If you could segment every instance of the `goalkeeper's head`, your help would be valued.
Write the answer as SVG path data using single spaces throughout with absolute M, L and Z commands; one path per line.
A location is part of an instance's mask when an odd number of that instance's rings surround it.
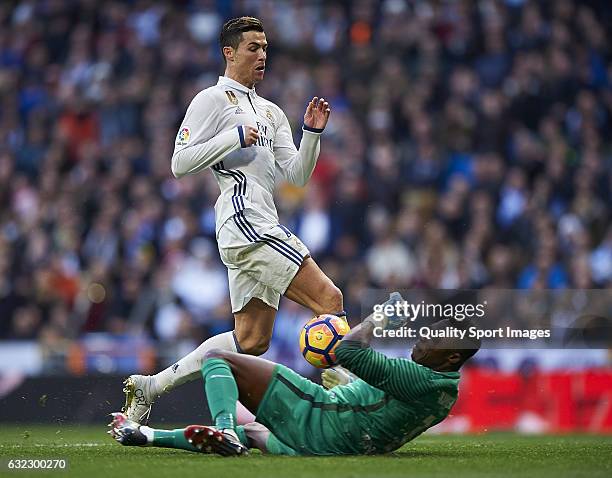
M 419 339 L 412 350 L 412 358 L 415 362 L 437 371 L 456 371 L 479 350 L 481 343 L 480 339 L 472 338 L 466 333 L 464 338 L 452 336 L 424 338 Z M 451 329 L 468 330 L 471 325 L 467 319 L 460 322 L 448 319 L 444 319 L 429 326 L 431 330 L 447 331 Z

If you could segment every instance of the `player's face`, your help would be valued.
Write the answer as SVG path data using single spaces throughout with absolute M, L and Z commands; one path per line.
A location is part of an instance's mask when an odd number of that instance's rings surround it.
M 448 349 L 444 348 L 444 344 L 442 340 L 437 338 L 425 339 L 421 338 L 415 345 L 412 350 L 411 357 L 415 362 L 428 367 L 434 370 L 440 366 L 446 363 L 450 352 Z
M 423 339 L 419 339 L 414 346 L 412 350 L 411 356 L 412 360 L 416 362 L 424 365 L 423 361 L 426 360 L 429 353 L 432 345 L 428 344 L 428 340 Z
M 235 72 L 243 83 L 251 87 L 263 79 L 265 71 L 267 53 L 267 45 L 266 37 L 264 32 L 251 31 L 243 32 L 242 40 L 235 52 L 234 61 Z

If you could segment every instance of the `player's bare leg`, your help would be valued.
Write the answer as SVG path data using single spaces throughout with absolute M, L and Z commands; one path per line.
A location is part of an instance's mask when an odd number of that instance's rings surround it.
M 148 421 L 152 405 L 161 394 L 167 393 L 183 383 L 199 379 L 203 356 L 207 350 L 220 348 L 237 351 L 236 336 L 230 331 L 209 338 L 193 351 L 170 366 L 155 375 L 131 375 L 124 381 L 125 404 L 122 410 L 126 415 L 128 419 L 145 425 Z
M 274 322 L 276 314 L 276 310 L 258 298 L 252 298 L 243 309 L 238 312 L 234 313 L 235 326 L 234 331 L 238 348 L 238 352 L 256 356 L 265 353 L 269 346 L 272 335 Z
M 153 376 L 133 375 L 126 380 L 124 390 L 127 399 L 123 410 L 129 419 L 139 423 L 147 423 L 152 404 L 159 395 L 170 391 L 180 384 L 197 379 L 199 375 L 203 357 L 207 350 L 216 348 L 254 355 L 261 355 L 268 349 L 272 335 L 276 310 L 258 298 L 252 298 L 244 308 L 235 314 L 235 328 L 233 332 L 228 332 L 210 338 L 189 354 L 171 366 Z M 285 293 L 288 298 L 308 308 L 316 315 L 328 313 L 344 317 L 342 293 L 322 271 L 311 257 L 306 257 Z
M 123 410 L 129 420 L 143 424 L 147 423 L 153 402 L 163 393 L 167 393 L 179 385 L 199 378 L 203 357 L 207 350 L 220 349 L 235 351 L 247 354 L 259 355 L 265 352 L 269 346 L 272 333 L 276 310 L 255 297 L 239 312 L 235 314 L 235 330 L 209 338 L 192 352 L 164 370 L 153 376 L 131 375 L 124 383 L 124 391 L 126 398 Z
M 344 317 L 342 293 L 322 271 L 311 257 L 306 257 L 285 293 L 286 297 L 311 310 L 315 316 L 327 313 Z M 255 298 L 250 300 L 242 310 L 234 314 L 235 320 L 235 335 L 240 352 L 255 355 L 261 355 L 268 349 L 272 334 L 276 310 L 259 299 Z
M 296 275 L 285 293 L 286 297 L 310 309 L 315 315 L 330 314 L 338 316 L 346 320 L 346 313 L 343 309 L 343 297 L 341 291 L 335 285 L 332 280 L 327 277 L 311 257 L 306 257 Z
M 343 297 L 341 292 L 334 284 L 332 280 L 328 278 L 311 257 L 307 257 L 303 262 L 301 266 L 285 293 L 286 297 L 303 306 L 311 310 L 315 315 L 328 314 L 338 315 L 340 316 L 344 315 L 343 308 Z
M 220 349 L 255 355 L 263 354 L 268 348 L 272 335 L 276 310 L 259 299 L 253 297 L 242 310 L 234 314 L 235 320 L 235 329 L 208 339 L 192 352 L 164 370 L 153 376 L 137 375 L 131 375 L 124 383 L 125 403 L 123 410 L 129 420 L 142 424 L 148 423 L 151 407 L 155 400 L 163 393 L 167 393 L 183 383 L 199 378 L 203 359 L 207 350 Z
M 192 425 L 184 429 L 169 430 L 153 429 L 130 420 L 122 413 L 114 413 L 110 434 L 120 443 L 127 446 L 158 446 L 184 449 L 191 451 L 211 452 L 226 456 L 237 456 L 247 454 L 248 450 L 245 444 L 249 441 L 243 431 L 236 428 L 236 403 L 239 398 L 245 407 L 255 414 L 272 378 L 275 364 L 266 360 L 242 354 L 215 349 L 205 353 L 201 370 L 205 383 L 206 396 L 215 425 Z

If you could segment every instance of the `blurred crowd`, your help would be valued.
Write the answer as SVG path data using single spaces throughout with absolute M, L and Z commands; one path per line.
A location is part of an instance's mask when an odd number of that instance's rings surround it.
M 282 222 L 306 243 L 318 263 L 343 291 L 348 313 L 358 317 L 365 288 L 607 288 L 612 286 L 612 14 L 605 1 L 442 0 L 326 1 L 272 1 L 41 0 L 0 2 L 0 339 L 37 339 L 50 348 L 61 349 L 87 332 L 146 335 L 171 347 L 195 343 L 232 326 L 225 270 L 216 251 L 213 206 L 219 191 L 209 171 L 178 180 L 171 176 L 170 163 L 177 128 L 192 97 L 216 82 L 224 67 L 217 40 L 221 25 L 230 17 L 250 14 L 263 20 L 269 44 L 266 78 L 255 89 L 287 112 L 298 144 L 305 105 L 313 95 L 325 97 L 334 108 L 313 178 L 304 190 L 279 183 L 276 200 Z M 297 348 L 296 330 L 309 314 L 290 302 L 281 303 L 272 351 L 278 355 Z

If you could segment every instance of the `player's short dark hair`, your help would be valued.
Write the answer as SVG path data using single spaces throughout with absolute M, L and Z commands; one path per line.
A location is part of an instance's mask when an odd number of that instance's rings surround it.
M 456 351 L 461 355 L 462 359 L 459 365 L 460 366 L 461 366 L 474 355 L 477 353 L 480 348 L 480 344 L 478 344 L 477 348 L 464 349 L 460 349 Z
M 249 31 L 253 31 L 264 32 L 263 24 L 260 20 L 254 17 L 244 16 L 228 20 L 223 26 L 220 35 L 220 46 L 224 61 L 225 61 L 225 57 L 223 54 L 223 48 L 227 46 L 237 49 L 242 39 L 242 33 Z

